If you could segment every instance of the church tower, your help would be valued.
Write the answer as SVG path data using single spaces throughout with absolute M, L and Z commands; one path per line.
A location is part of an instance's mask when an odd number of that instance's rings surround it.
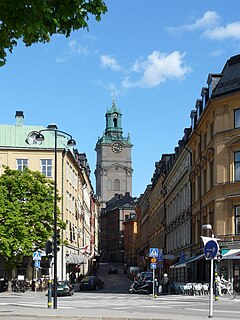
M 110 110 L 107 110 L 106 117 L 106 128 L 102 137 L 98 139 L 96 146 L 97 158 L 95 174 L 96 180 L 96 194 L 98 197 L 102 208 L 104 208 L 107 201 L 113 198 L 115 194 L 125 194 L 127 191 L 131 196 L 132 192 L 132 171 L 131 151 L 132 145 L 130 142 L 130 136 L 126 137 L 123 137 L 122 122 L 122 115 L 120 110 L 116 105 L 114 99 Z

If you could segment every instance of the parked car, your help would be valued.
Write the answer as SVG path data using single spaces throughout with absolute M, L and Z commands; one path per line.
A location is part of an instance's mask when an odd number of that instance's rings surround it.
M 113 266 L 110 266 L 109 271 L 108 273 L 111 274 L 118 274 L 118 268 Z
M 74 294 L 74 288 L 70 283 L 69 281 L 57 281 L 57 295 L 60 296 L 70 296 Z
M 94 290 L 103 289 L 105 286 L 104 282 L 98 277 L 96 276 L 88 276 L 81 280 L 80 285 L 80 289 L 81 291 L 86 290 Z

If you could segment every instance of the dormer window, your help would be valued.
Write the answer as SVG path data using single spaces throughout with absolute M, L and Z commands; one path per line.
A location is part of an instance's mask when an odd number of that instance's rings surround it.
M 191 120 L 191 124 L 192 130 L 194 128 L 197 120 L 197 111 L 196 110 L 192 110 L 190 116 Z
M 205 108 L 208 101 L 208 88 L 202 88 L 201 97 L 202 95 L 202 106 L 203 110 Z
M 208 77 L 207 81 L 209 93 L 209 96 L 210 98 L 212 94 L 219 81 L 220 80 L 222 75 L 220 74 L 209 74 Z

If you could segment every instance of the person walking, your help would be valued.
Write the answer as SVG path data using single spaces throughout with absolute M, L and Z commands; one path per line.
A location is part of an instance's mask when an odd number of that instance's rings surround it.
M 165 272 L 162 279 L 162 293 L 164 294 L 168 294 L 169 282 L 169 278 L 167 274 Z

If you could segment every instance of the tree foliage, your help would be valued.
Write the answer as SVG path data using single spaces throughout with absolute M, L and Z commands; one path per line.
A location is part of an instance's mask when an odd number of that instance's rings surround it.
M 50 37 L 55 34 L 62 34 L 68 37 L 73 30 L 84 28 L 88 29 L 89 14 L 93 15 L 97 21 L 101 21 L 101 15 L 107 12 L 107 8 L 103 0 L 0 0 L 0 66 L 3 66 L 6 62 L 6 51 L 8 50 L 12 53 L 13 47 L 17 45 L 17 41 L 20 39 L 28 46 L 40 42 L 44 43 L 50 41 Z
M 0 178 L 0 253 L 5 259 L 5 269 L 10 270 L 22 261 L 23 256 L 32 256 L 33 251 L 37 248 L 45 248 L 46 241 L 52 234 L 53 227 L 54 195 L 54 183 L 39 172 L 34 172 L 27 169 L 23 171 L 16 170 L 12 170 L 6 167 L 4 172 Z M 63 225 L 59 219 L 57 224 Z

